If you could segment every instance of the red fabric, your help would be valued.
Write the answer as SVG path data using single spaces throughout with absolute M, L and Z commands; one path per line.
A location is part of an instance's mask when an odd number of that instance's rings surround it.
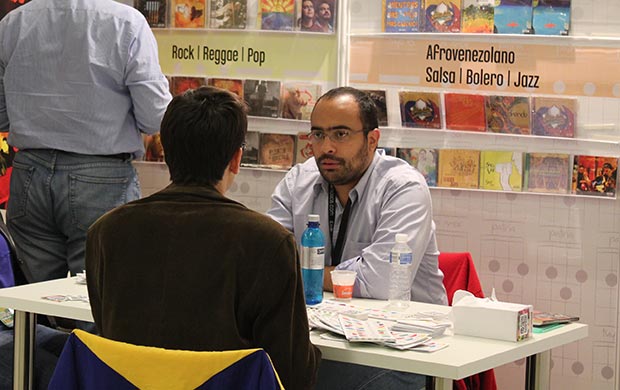
M 449 305 L 452 305 L 453 294 L 457 290 L 465 290 L 470 292 L 477 297 L 483 298 L 484 294 L 470 253 L 466 252 L 460 253 L 440 253 L 439 258 L 439 267 L 444 274 L 444 278 L 443 283 L 447 293 Z M 493 369 L 459 380 L 453 382 L 453 390 L 497 390 L 497 386 L 494 373 Z

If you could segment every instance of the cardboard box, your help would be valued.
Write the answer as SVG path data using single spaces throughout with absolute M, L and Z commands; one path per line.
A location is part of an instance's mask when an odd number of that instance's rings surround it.
M 487 298 L 477 298 L 470 294 L 471 296 L 465 296 L 453 305 L 454 327 L 454 334 L 496 339 L 516 342 L 529 338 L 532 334 L 532 305 L 528 305 L 494 301 Z

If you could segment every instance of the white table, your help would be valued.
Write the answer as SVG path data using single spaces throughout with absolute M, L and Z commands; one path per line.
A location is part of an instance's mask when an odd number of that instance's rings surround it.
M 326 340 L 320 337 L 321 332 L 311 331 L 311 341 L 320 348 L 324 359 L 346 362 L 421 374 L 435 377 L 435 389 L 452 390 L 452 380 L 460 379 L 527 357 L 526 376 L 526 389 L 549 389 L 551 349 L 585 338 L 588 334 L 588 325 L 579 323 L 572 323 L 547 333 L 535 334 L 528 340 L 517 342 L 511 342 L 456 335 L 445 335 L 435 340 L 449 344 L 447 348 L 431 353 L 398 350 L 367 343 L 349 343 L 345 341 Z M 451 307 L 412 302 L 407 310 L 411 312 L 426 311 L 435 311 L 448 312 Z M 365 299 L 353 299 L 350 303 L 356 306 L 371 308 L 383 308 L 387 305 L 385 301 Z M 326 294 L 327 299 L 332 294 Z
M 353 363 L 422 374 L 436 377 L 435 389 L 452 390 L 452 380 L 463 378 L 522 358 L 528 358 L 526 389 L 549 389 L 550 350 L 587 337 L 589 327 L 585 324 L 573 323 L 547 333 L 533 335 L 532 339 L 516 343 L 471 337 L 446 335 L 437 340 L 450 344 L 446 349 L 431 353 L 425 353 L 409 351 L 400 351 L 370 344 L 320 339 L 320 332 L 311 332 L 311 341 L 320 348 L 324 359 Z M 44 296 L 55 295 L 87 295 L 86 285 L 76 283 L 75 277 L 9 288 L 0 289 L 0 306 L 15 308 L 15 350 L 14 389 L 29 389 L 32 382 L 32 354 L 36 314 L 50 315 L 85 321 L 93 321 L 89 303 L 76 301 L 56 302 L 40 299 Z M 449 311 L 449 307 L 412 302 L 408 311 Z M 357 306 L 382 308 L 386 305 L 386 301 L 355 299 L 351 303 Z M 326 298 L 332 296 L 326 293 Z

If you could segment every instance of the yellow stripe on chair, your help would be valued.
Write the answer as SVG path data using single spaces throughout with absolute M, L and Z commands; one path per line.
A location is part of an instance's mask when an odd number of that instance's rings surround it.
M 261 349 L 254 349 L 214 352 L 174 350 L 134 345 L 107 339 L 76 329 L 74 333 L 98 358 L 137 387 L 141 389 L 159 389 L 182 388 L 195 389 L 212 377 L 231 365 Z

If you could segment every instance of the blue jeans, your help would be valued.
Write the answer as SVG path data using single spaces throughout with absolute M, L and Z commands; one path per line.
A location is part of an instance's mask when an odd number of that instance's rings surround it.
M 34 389 L 46 389 L 54 371 L 59 356 L 64 346 L 68 333 L 58 331 L 41 325 L 37 325 L 36 332 L 36 341 L 34 353 L 34 371 L 33 375 L 34 383 Z M 13 386 L 13 330 L 0 326 L 0 390 L 12 390 Z
M 425 389 L 426 383 L 426 376 L 422 375 L 366 366 L 327 360 L 322 360 L 319 369 L 317 381 L 316 390 L 421 390 Z
M 68 270 L 73 275 L 84 270 L 84 258 L 86 233 L 91 224 L 109 210 L 140 197 L 140 191 L 137 174 L 129 158 L 122 158 L 103 156 L 91 156 L 46 149 L 18 150 L 13 163 L 13 169 L 10 186 L 10 195 L 7 211 L 7 225 L 16 244 L 19 255 L 29 268 L 35 282 L 66 277 Z

